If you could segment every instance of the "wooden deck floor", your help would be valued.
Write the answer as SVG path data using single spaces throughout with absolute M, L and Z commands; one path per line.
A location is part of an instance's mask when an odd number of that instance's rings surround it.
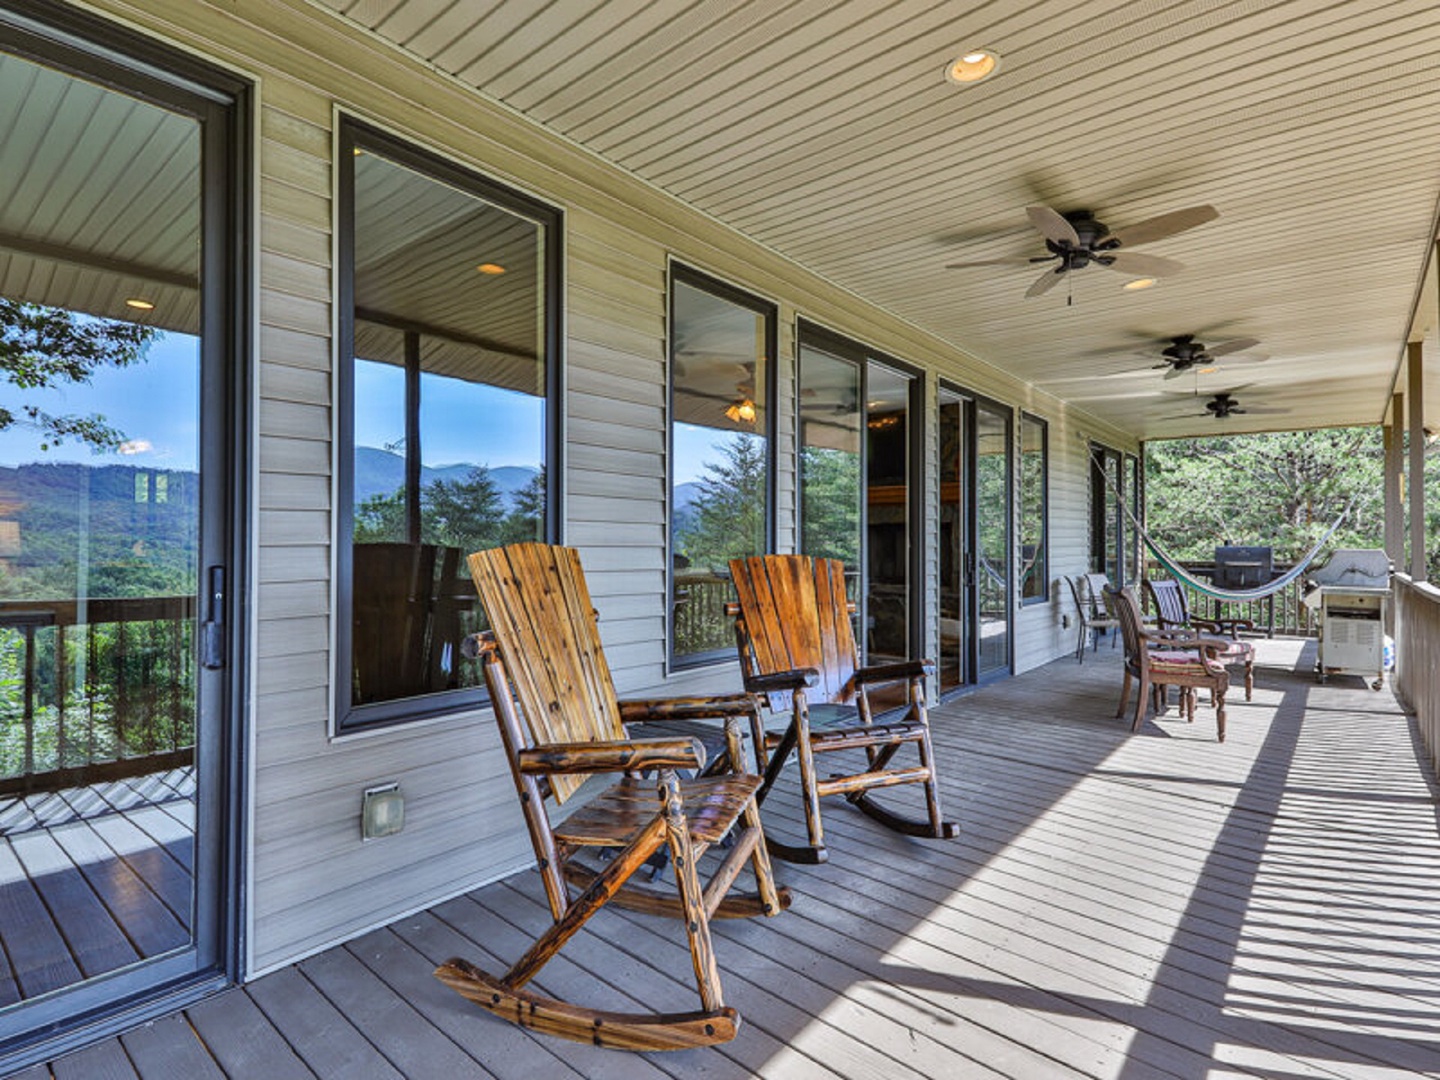
M 727 996 L 746 1022 L 736 1041 L 716 1049 L 644 1057 L 534 1037 L 473 1010 L 430 977 L 431 966 L 454 953 L 497 968 L 520 953 L 547 917 L 537 876 L 527 873 L 449 902 L 25 1077 L 418 1078 L 640 1077 L 1053 1078 L 1389 1078 L 1440 1075 L 1440 846 L 1435 789 L 1420 770 L 1411 727 L 1390 696 L 1345 678 L 1317 687 L 1296 642 L 1263 642 L 1254 703 L 1232 702 L 1229 741 L 1218 746 L 1209 709 L 1192 726 L 1165 718 L 1136 737 L 1112 717 L 1119 682 L 1115 653 L 1059 662 L 934 711 L 948 813 L 964 827 L 956 842 L 914 842 L 888 835 L 842 804 L 827 813 L 833 860 L 821 868 L 780 867 L 797 900 L 781 918 L 720 925 L 717 946 Z M 661 1008 L 692 1007 L 685 949 L 666 923 L 606 910 L 542 972 L 544 990 L 588 1003 Z M 770 829 L 797 834 L 799 814 L 777 795 L 766 807 Z
M 46 793 L 0 799 L 0 1006 L 30 998 L 177 948 L 190 940 L 194 809 L 194 771 L 189 767 L 128 779 Z

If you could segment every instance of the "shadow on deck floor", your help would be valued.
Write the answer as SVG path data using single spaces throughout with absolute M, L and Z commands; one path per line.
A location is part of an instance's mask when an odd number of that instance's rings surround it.
M 727 999 L 745 1018 L 739 1038 L 721 1048 L 639 1056 L 534 1036 L 478 1012 L 429 976 L 434 964 L 454 954 L 501 971 L 549 920 L 537 875 L 526 873 L 472 892 L 33 1073 L 35 1077 L 373 1077 L 460 1080 L 471 1077 L 926 1077 L 1095 1078 L 1326 1077 L 1352 1080 L 1440 1074 L 1440 848 L 1435 789 L 1423 774 L 1412 725 L 1389 694 L 1348 678 L 1317 686 L 1298 642 L 1262 641 L 1254 702 L 1233 692 L 1227 744 L 1214 743 L 1213 713 L 1202 705 L 1192 726 L 1165 716 L 1135 735 L 1113 717 L 1119 686 L 1118 654 L 1103 647 L 1079 666 L 1070 658 L 935 708 L 933 723 L 948 813 L 964 830 L 955 842 L 914 841 L 888 834 L 843 804 L 827 804 L 828 865 L 778 868 L 796 895 L 792 910 L 777 919 L 717 924 L 717 949 Z M 690 1007 L 689 958 L 675 926 L 607 909 L 542 972 L 545 991 L 587 1004 L 658 1009 Z M 798 804 L 781 790 L 766 804 L 767 828 L 795 840 L 802 828 Z

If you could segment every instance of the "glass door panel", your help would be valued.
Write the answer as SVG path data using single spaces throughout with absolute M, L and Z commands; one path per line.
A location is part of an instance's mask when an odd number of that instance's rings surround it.
M 954 392 L 941 388 L 939 409 L 940 485 L 939 527 L 939 680 L 942 693 L 973 682 L 973 665 L 971 659 L 973 636 L 967 569 L 971 547 L 971 512 L 974 503 L 970 495 L 967 402 Z
M 869 664 L 904 660 L 918 654 L 912 645 L 910 480 L 911 470 L 909 405 L 913 378 L 872 361 L 867 365 L 866 406 L 866 461 L 867 611 L 866 660 Z
M 218 846 L 196 838 L 218 835 L 214 799 L 201 799 L 201 772 L 220 768 L 207 746 L 225 691 L 223 635 L 204 649 L 199 621 L 223 618 L 226 546 L 225 445 L 203 416 L 224 414 L 228 343 L 206 332 L 225 287 L 203 283 L 206 241 L 227 195 L 202 183 L 202 158 L 225 166 L 229 114 L 225 107 L 137 74 L 144 98 L 119 91 L 132 75 L 115 67 L 92 79 L 68 73 L 92 59 L 16 32 L 28 56 L 0 53 L 0 382 L 0 912 L 0 1030 L 23 1034 L 58 1031 L 73 1017 L 217 963 L 218 905 L 196 901 L 217 896 Z
M 978 654 L 977 675 L 980 679 L 990 673 L 1009 669 L 1009 655 L 1011 479 L 1011 411 L 978 400 L 975 405 L 974 438 L 976 513 L 976 563 L 975 585 L 977 606 Z

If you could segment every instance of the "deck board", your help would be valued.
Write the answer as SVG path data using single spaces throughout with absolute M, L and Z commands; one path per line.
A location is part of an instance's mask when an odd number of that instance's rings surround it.
M 609 1078 L 1006 1078 L 1010 1080 L 1301 1080 L 1390 1080 L 1440 1076 L 1440 842 L 1436 786 L 1422 769 L 1414 729 L 1390 696 L 1350 679 L 1319 686 L 1308 675 L 1308 654 L 1293 642 L 1262 642 L 1254 702 L 1232 692 L 1228 742 L 1215 743 L 1213 716 L 1202 704 L 1193 726 L 1168 713 L 1134 734 L 1114 716 L 1119 686 L 1118 653 L 1087 654 L 941 704 L 931 711 L 946 814 L 962 826 L 950 843 L 899 838 L 836 799 L 824 803 L 830 863 L 777 868 L 796 901 L 781 917 L 714 925 L 726 998 L 745 1019 L 734 1043 L 675 1054 L 635 1055 L 549 1040 L 495 1020 L 430 979 L 430 968 L 454 954 L 497 972 L 525 949 L 549 917 L 538 875 L 530 871 L 471 892 L 190 1009 L 189 1024 L 154 1028 L 157 1055 L 171 1039 L 176 1062 L 212 1060 L 220 1074 L 339 1078 L 577 1076 Z M 694 999 L 684 938 L 667 922 L 607 908 L 539 974 L 542 992 L 614 1008 L 677 1008 Z M 804 821 L 791 783 L 783 780 L 764 810 L 768 830 L 792 842 L 803 837 Z M 107 828 L 116 847 L 166 837 L 158 818 Z M 913 808 L 917 794 L 901 789 L 879 796 Z

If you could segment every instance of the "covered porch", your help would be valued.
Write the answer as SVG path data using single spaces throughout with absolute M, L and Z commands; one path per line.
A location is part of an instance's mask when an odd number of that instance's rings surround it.
M 1315 683 L 1312 640 L 1260 640 L 1255 700 L 1233 697 L 1227 743 L 1218 745 L 1205 708 L 1191 727 L 1170 714 L 1133 735 L 1114 715 L 1120 679 L 1119 652 L 1103 645 L 1078 665 L 1070 657 L 942 704 L 932 715 L 948 807 L 964 828 L 950 843 L 906 841 L 843 809 L 827 816 L 834 856 L 827 865 L 780 867 L 797 900 L 785 918 L 717 924 L 717 950 L 727 997 L 745 1019 L 739 1038 L 717 1049 L 641 1056 L 544 1039 L 481 1014 L 428 975 L 452 954 L 504 966 L 549 919 L 537 875 L 528 871 L 458 897 L 22 1077 L 405 1077 L 660 1076 L 1007 1077 L 1395 1077 L 1440 1074 L 1440 914 L 1429 901 L 1440 873 L 1436 794 L 1413 720 L 1387 689 L 1373 693 L 1359 677 Z M 663 1008 L 685 992 L 686 948 L 666 922 L 606 909 L 543 974 L 549 992 L 595 1000 L 612 995 L 619 1007 Z M 804 830 L 795 802 L 778 797 L 767 804 L 767 826 L 788 840 Z

